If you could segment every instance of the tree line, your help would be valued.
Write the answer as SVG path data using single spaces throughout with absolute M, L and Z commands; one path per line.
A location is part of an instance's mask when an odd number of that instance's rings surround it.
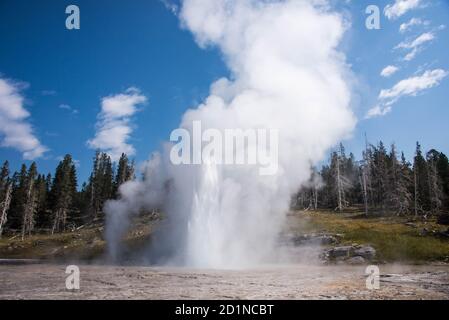
M 4 233 L 19 234 L 23 238 L 31 234 L 37 230 L 46 231 L 52 234 L 74 228 L 85 223 L 100 221 L 104 218 L 102 208 L 106 200 L 116 198 L 120 185 L 127 181 L 135 178 L 134 169 L 134 162 L 129 160 L 126 154 L 122 154 L 117 165 L 111 161 L 110 156 L 103 152 L 97 151 L 93 160 L 92 171 L 88 180 L 79 190 L 75 163 L 71 155 L 67 154 L 58 164 L 53 176 L 49 173 L 45 175 L 39 173 L 35 161 L 28 168 L 24 163 L 19 170 L 11 174 L 8 161 L 4 162 L 0 170 L 0 238 Z
M 436 214 L 449 209 L 449 160 L 445 154 L 433 149 L 424 154 L 418 142 L 412 163 L 408 162 L 403 153 L 399 154 L 394 143 L 388 150 L 381 141 L 376 145 L 368 145 L 362 154 L 362 159 L 357 161 L 352 153 L 347 156 L 343 145 L 331 153 L 329 163 L 322 166 L 321 171 L 313 168 L 310 180 L 292 199 L 292 206 L 298 209 L 315 209 L 324 208 L 342 211 L 349 207 L 362 207 L 366 214 L 377 212 L 401 215 L 419 215 Z M 78 191 L 78 184 L 76 167 L 71 155 L 67 154 L 59 163 L 53 175 L 39 173 L 35 161 L 28 168 L 24 163 L 19 170 L 11 174 L 8 161 L 4 162 L 0 170 L 0 235 L 7 233 L 24 237 L 38 231 L 53 233 L 75 228 L 83 224 L 104 220 L 103 206 L 106 200 L 117 198 L 120 185 L 135 178 L 135 163 L 129 160 L 126 154 L 122 154 L 117 164 L 113 163 L 109 155 L 103 152 L 97 151 L 93 159 L 92 171 L 87 182 Z
M 293 197 L 292 206 L 298 209 L 313 209 L 324 208 L 342 211 L 349 207 L 362 207 L 366 214 L 377 212 L 387 214 L 425 216 L 429 214 L 438 214 L 449 209 L 449 163 L 448 158 L 445 154 L 433 149 L 424 154 L 419 143 L 416 144 L 416 151 L 412 162 L 407 161 L 403 152 L 399 154 L 394 144 L 388 149 L 380 142 L 376 145 L 367 145 L 362 154 L 362 159 L 357 161 L 352 153 L 346 155 L 344 146 L 340 144 L 339 148 L 331 153 L 329 163 L 322 166 L 320 172 L 314 167 L 310 182 Z

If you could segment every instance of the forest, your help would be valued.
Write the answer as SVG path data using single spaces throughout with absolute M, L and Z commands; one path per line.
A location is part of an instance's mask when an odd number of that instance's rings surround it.
M 340 144 L 338 150 L 332 152 L 328 164 L 323 166 L 320 171 L 314 169 L 308 185 L 300 190 L 292 199 L 292 206 L 298 209 L 315 209 L 322 208 L 342 211 L 349 207 L 360 207 L 367 215 L 371 213 L 381 214 L 427 216 L 431 214 L 435 215 L 449 209 L 449 164 L 448 157 L 443 153 L 433 149 L 424 154 L 418 141 L 412 162 L 406 159 L 403 152 L 399 153 L 393 143 L 388 151 L 384 143 L 380 142 L 376 145 L 368 144 L 362 154 L 361 160 L 357 161 L 352 153 L 346 155 L 344 146 Z
M 376 145 L 367 145 L 359 161 L 351 152 L 348 156 L 342 143 L 330 156 L 329 162 L 320 169 L 313 168 L 309 183 L 292 197 L 292 208 L 306 210 L 329 209 L 337 212 L 356 207 L 368 214 L 407 215 L 423 216 L 436 215 L 449 209 L 449 160 L 445 154 L 433 149 L 424 154 L 418 142 L 414 157 L 411 162 L 406 159 L 403 152 L 399 154 L 394 144 L 388 149 L 380 142 Z M 18 172 L 10 172 L 8 160 L 3 163 L 0 174 L 0 234 L 19 235 L 23 238 L 34 233 L 55 233 L 72 230 L 79 225 L 104 220 L 103 205 L 107 200 L 117 198 L 120 185 L 132 179 L 144 179 L 136 176 L 134 162 L 124 153 L 117 163 L 113 163 L 109 155 L 98 150 L 93 158 L 92 171 L 88 180 L 79 189 L 75 163 L 69 153 L 60 161 L 53 174 L 40 174 L 34 161 L 28 168 L 24 163 Z
M 83 224 L 95 221 L 102 221 L 104 217 L 102 209 L 106 200 L 116 198 L 120 185 L 129 180 L 135 179 L 134 170 L 134 162 L 129 160 L 126 154 L 122 154 L 117 164 L 113 163 L 109 155 L 103 152 L 97 151 L 93 160 L 92 172 L 87 182 L 78 189 L 78 183 L 75 163 L 71 155 L 67 154 L 59 163 L 53 175 L 39 173 L 35 161 L 28 168 L 23 163 L 19 172 L 10 173 L 8 160 L 4 162 L 0 173 L 0 236 L 5 233 L 14 234 L 20 234 L 22 238 L 35 232 L 46 232 L 51 234 L 72 229 Z

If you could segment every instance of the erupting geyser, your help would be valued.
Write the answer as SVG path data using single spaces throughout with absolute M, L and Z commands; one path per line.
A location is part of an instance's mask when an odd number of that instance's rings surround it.
M 323 0 L 256 1 L 228 0 L 184 0 L 180 12 L 181 25 L 190 30 L 201 47 L 215 46 L 220 49 L 231 74 L 229 79 L 223 78 L 212 84 L 209 97 L 200 106 L 185 113 L 180 126 L 191 133 L 193 121 L 200 121 L 204 129 L 215 129 L 221 132 L 230 129 L 278 129 L 278 170 L 272 175 L 261 175 L 257 165 L 222 164 L 206 159 L 199 165 L 175 165 L 170 162 L 170 146 L 147 163 L 144 181 L 129 182 L 121 187 L 121 199 L 107 203 L 107 236 L 111 254 L 117 254 L 119 239 L 126 230 L 129 216 L 145 208 L 160 207 L 166 215 L 166 220 L 158 233 L 148 254 L 152 261 L 202 267 L 226 268 L 243 267 L 269 261 L 276 239 L 289 205 L 291 194 L 309 179 L 311 165 L 322 159 L 329 148 L 350 134 L 356 122 L 350 108 L 351 92 L 349 86 L 350 71 L 338 47 L 347 26 L 346 21 Z M 249 152 L 258 147 L 248 142 L 245 149 Z

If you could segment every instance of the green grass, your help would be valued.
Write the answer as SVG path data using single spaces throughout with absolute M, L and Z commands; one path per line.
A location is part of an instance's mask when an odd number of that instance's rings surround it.
M 97 228 L 84 229 L 79 231 L 54 234 L 37 234 L 27 237 L 23 241 L 19 236 L 12 239 L 9 237 L 3 237 L 0 241 L 0 258 L 17 258 L 40 259 L 82 259 L 89 260 L 99 256 L 104 252 L 105 242 L 102 237 L 102 232 Z
M 93 225 L 71 232 L 57 233 L 53 235 L 46 233 L 35 234 L 21 239 L 20 234 L 13 237 L 11 235 L 5 236 L 0 240 L 0 258 L 21 259 L 46 259 L 69 260 L 84 260 L 88 261 L 103 258 L 106 251 L 106 242 L 104 238 L 104 226 L 100 225 L 92 226 Z M 138 250 L 144 247 L 148 244 L 149 238 L 157 222 L 151 217 L 147 216 L 143 216 L 135 219 L 133 227 L 125 236 L 123 240 L 125 249 L 134 250 Z
M 343 214 L 332 212 L 308 212 L 300 215 L 300 219 L 306 219 L 309 230 L 322 231 L 330 233 L 336 233 L 343 234 L 343 244 L 370 244 L 375 248 L 379 259 L 389 262 L 408 262 L 419 263 L 437 261 L 447 261 L 449 254 L 449 241 L 437 238 L 431 235 L 421 236 L 420 231 L 424 228 L 431 230 L 441 231 L 448 227 L 440 226 L 432 221 L 414 221 L 416 228 L 406 225 L 407 219 L 400 217 L 363 217 L 359 214 Z

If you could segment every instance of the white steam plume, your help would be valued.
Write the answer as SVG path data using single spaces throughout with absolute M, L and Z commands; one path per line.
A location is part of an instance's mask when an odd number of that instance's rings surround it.
M 163 251 L 171 262 L 198 267 L 241 267 L 268 261 L 289 206 L 291 194 L 310 179 L 310 165 L 321 160 L 329 148 L 350 134 L 356 122 L 350 107 L 351 92 L 348 83 L 350 71 L 338 47 L 347 26 L 342 16 L 332 11 L 327 1 L 300 0 L 296 1 L 184 0 L 179 15 L 183 26 L 192 32 L 200 47 L 215 46 L 220 49 L 231 72 L 230 79 L 223 78 L 212 84 L 210 94 L 200 106 L 185 113 L 179 127 L 192 131 L 192 121 L 200 120 L 204 129 L 213 128 L 220 130 L 237 128 L 242 129 L 267 128 L 279 130 L 279 169 L 275 175 L 261 177 L 257 167 L 246 165 L 185 165 L 175 166 L 170 163 L 167 150 L 148 162 L 144 181 L 129 182 L 121 187 L 121 200 L 108 202 L 106 208 L 108 215 L 108 240 L 112 254 L 118 251 L 117 243 L 125 231 L 127 216 L 141 210 L 159 206 L 166 214 L 165 226 L 153 241 L 151 256 L 160 257 Z

